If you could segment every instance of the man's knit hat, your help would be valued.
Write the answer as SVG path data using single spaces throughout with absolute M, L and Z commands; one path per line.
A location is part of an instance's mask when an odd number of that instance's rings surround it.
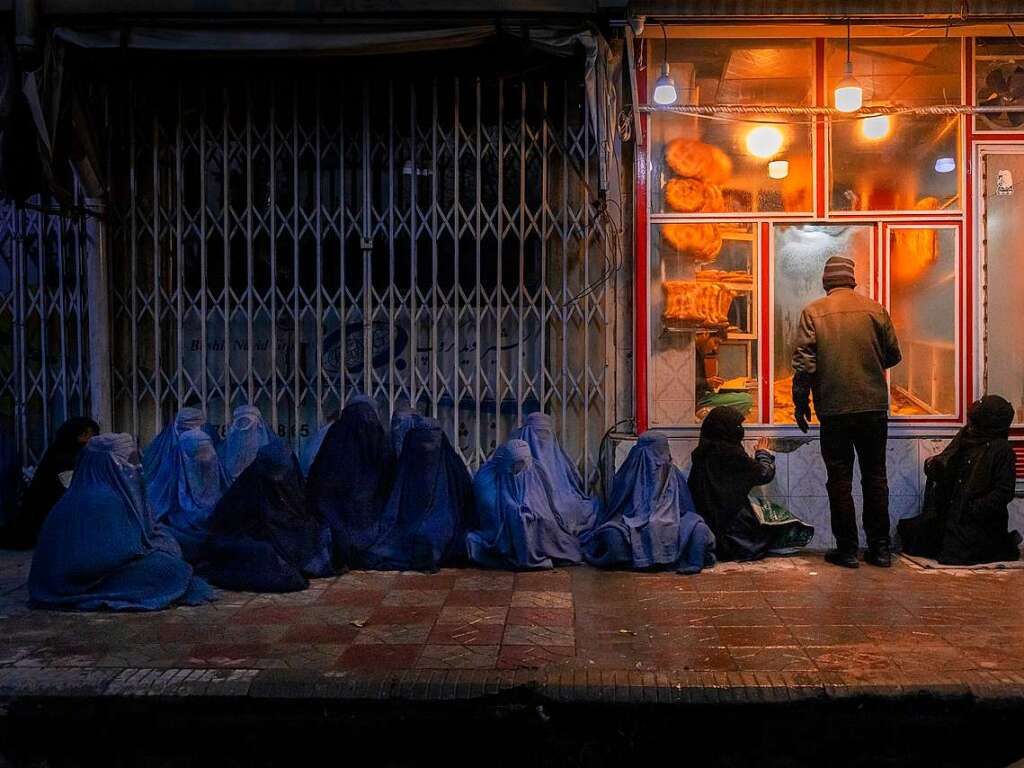
M 841 287 L 855 288 L 856 284 L 854 260 L 844 256 L 833 256 L 827 260 L 823 271 L 822 282 L 823 286 L 826 291 Z

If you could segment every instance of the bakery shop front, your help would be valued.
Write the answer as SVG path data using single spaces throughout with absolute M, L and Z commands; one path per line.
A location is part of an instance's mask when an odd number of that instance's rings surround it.
M 793 342 L 802 307 L 822 295 L 821 268 L 831 255 L 849 255 L 856 263 L 858 289 L 888 307 L 899 335 L 904 360 L 890 372 L 890 473 L 896 516 L 914 513 L 921 492 L 920 465 L 962 424 L 970 402 L 984 393 L 999 393 L 1015 405 L 1018 421 L 1024 420 L 1024 331 L 1020 319 L 1024 288 L 1024 24 L 1019 40 L 1012 24 L 975 25 L 923 18 L 884 26 L 859 23 L 712 26 L 647 16 L 633 48 L 640 135 L 636 163 L 636 346 L 637 430 L 656 428 L 673 434 L 684 462 L 702 417 L 715 405 L 730 404 L 746 412 L 747 433 L 781 436 L 783 467 L 773 493 L 800 507 L 799 499 L 824 495 L 824 474 L 812 429 L 807 438 L 795 429 L 791 392 Z

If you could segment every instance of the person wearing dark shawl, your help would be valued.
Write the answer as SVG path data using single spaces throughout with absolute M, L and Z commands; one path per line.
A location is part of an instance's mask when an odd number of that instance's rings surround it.
M 696 513 L 683 473 L 674 465 L 666 436 L 660 432 L 649 431 L 642 434 L 615 475 L 611 495 L 597 526 L 581 537 L 583 554 L 587 562 L 598 567 L 649 569 L 669 566 L 684 574 L 694 574 L 715 563 L 715 538 L 702 518 Z
M 585 495 L 583 483 L 577 468 L 559 444 L 555 436 L 551 417 L 541 412 L 533 412 L 525 418 L 523 426 L 512 433 L 511 438 L 524 440 L 530 447 L 536 467 L 544 479 L 552 507 L 569 527 L 570 533 L 578 535 L 593 528 L 600 502 Z
M 329 530 L 306 509 L 299 466 L 293 452 L 281 441 L 274 441 L 260 449 L 256 456 L 217 504 L 206 525 L 207 537 L 199 549 L 196 561 L 196 570 L 216 586 L 237 591 L 268 592 L 287 592 L 308 588 L 308 578 L 324 577 L 335 574 L 331 564 Z
M 105 434 L 92 438 L 83 450 L 69 488 L 44 523 L 32 562 L 27 586 L 33 606 L 85 610 L 158 610 L 177 603 L 197 604 L 213 598 L 212 590 L 182 558 L 177 543 L 153 519 L 142 481 L 134 440 L 127 434 Z
M 367 565 L 373 569 L 435 571 L 443 565 L 458 564 L 465 561 L 465 531 L 473 522 L 473 501 L 472 480 L 466 467 L 436 420 L 420 416 L 405 436 L 393 486 L 382 516 L 379 537 L 366 555 Z
M 487 567 L 521 569 L 549 569 L 559 565 L 576 565 L 582 558 L 578 540 L 551 505 L 541 475 L 534 465 L 529 445 L 521 440 L 513 439 L 498 447 L 490 459 L 481 467 L 473 481 L 474 500 L 479 529 L 471 531 L 465 536 L 470 561 Z
M 40 529 L 49 512 L 65 493 L 71 474 L 74 470 L 79 453 L 89 440 L 100 432 L 99 425 L 91 419 L 84 417 L 74 417 L 63 423 L 57 431 L 53 441 L 46 450 L 21 498 L 20 505 L 15 517 L 3 532 L 2 540 L 5 548 L 18 549 L 30 549 L 35 545 Z
M 775 475 L 775 460 L 765 441 L 760 443 L 752 459 L 741 446 L 744 435 L 742 412 L 727 406 L 720 406 L 713 409 L 702 422 L 699 443 L 692 455 L 692 465 L 688 482 L 698 513 L 702 515 L 714 534 L 717 542 L 716 553 L 720 561 L 760 559 L 771 553 L 789 553 L 808 544 L 815 530 L 794 517 L 780 505 L 760 500 L 752 500 L 750 494 L 755 487 L 771 482 Z
M 945 450 L 925 462 L 924 469 L 927 480 L 922 515 L 900 521 L 898 528 L 904 551 L 910 554 L 934 558 L 946 565 L 967 565 L 1020 559 L 1021 535 L 1016 531 L 1008 531 L 1008 506 L 1015 496 L 1015 457 L 1008 438 L 1014 415 L 1014 408 L 1007 400 L 995 395 L 987 395 L 971 405 L 968 411 L 968 421 Z
M 235 407 L 232 418 L 232 422 L 226 433 L 225 439 L 221 447 L 222 464 L 229 482 L 234 482 L 254 459 L 261 448 L 271 443 L 279 442 L 279 438 L 274 435 L 267 426 L 258 408 L 250 405 Z
M 178 540 L 184 551 L 186 559 L 193 561 L 198 557 L 197 548 L 206 535 L 207 522 L 215 507 L 227 488 L 228 484 L 212 440 L 208 433 L 201 429 L 190 429 L 180 434 L 175 465 L 176 473 L 176 492 L 164 517 L 158 519 L 166 525 Z
M 409 430 L 413 427 L 419 417 L 418 413 L 414 408 L 408 407 L 397 409 L 392 416 L 390 428 L 391 442 L 392 452 L 397 461 L 400 456 L 405 436 Z
M 174 505 L 178 490 L 178 478 L 179 446 L 181 434 L 189 430 L 203 428 L 206 421 L 203 411 L 193 407 L 184 407 L 179 410 L 174 421 L 166 426 L 144 449 L 142 461 L 143 472 L 150 501 L 157 519 L 163 519 Z
M 22 467 L 21 460 L 14 437 L 7 429 L 0 427 L 0 544 L 3 540 L 3 532 L 17 520 L 18 508 L 22 487 Z
M 378 539 L 381 514 L 388 495 L 393 468 L 393 460 L 388 436 L 381 424 L 373 400 L 364 396 L 357 396 L 344 408 L 336 422 L 330 426 L 310 470 L 306 490 L 307 502 L 311 515 L 324 521 L 331 530 L 334 567 L 360 567 L 364 553 Z

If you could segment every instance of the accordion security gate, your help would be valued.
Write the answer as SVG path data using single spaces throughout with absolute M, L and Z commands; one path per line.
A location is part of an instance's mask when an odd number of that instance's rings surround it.
M 56 428 L 69 416 L 89 414 L 89 379 L 85 219 L 42 212 L 37 198 L 27 208 L 0 198 L 0 421 L 5 429 L 12 429 L 24 464 L 37 464 Z
M 112 121 L 121 128 L 112 150 L 112 398 L 116 426 L 147 440 L 184 404 L 203 403 L 212 423 L 226 424 L 232 407 L 249 402 L 259 406 L 277 433 L 300 445 L 327 418 L 359 393 L 374 398 L 383 417 L 407 403 L 438 419 L 466 460 L 477 466 L 527 412 L 540 409 L 554 415 L 565 449 L 591 477 L 596 470 L 600 442 L 612 419 L 609 375 L 615 246 L 597 201 L 597 148 L 586 112 L 580 64 L 512 78 L 459 73 L 358 80 L 319 65 L 315 75 L 273 71 L 213 79 L 184 76 L 171 84 L 138 79 L 112 98 Z

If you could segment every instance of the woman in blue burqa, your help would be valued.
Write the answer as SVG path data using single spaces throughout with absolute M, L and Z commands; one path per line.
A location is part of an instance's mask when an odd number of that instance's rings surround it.
M 442 566 L 465 562 L 465 531 L 472 523 L 472 480 L 466 467 L 436 420 L 419 416 L 405 435 L 394 483 L 382 517 L 380 536 L 367 554 L 368 567 L 385 570 L 405 570 L 436 571 Z
M 308 578 L 332 576 L 329 530 L 306 507 L 300 469 L 294 454 L 282 441 L 276 440 L 262 448 L 217 504 L 206 525 L 207 535 L 196 558 L 196 570 L 216 586 L 237 591 L 270 592 L 289 592 L 308 588 Z
M 212 440 L 208 433 L 201 429 L 190 429 L 180 435 L 177 453 L 172 462 L 176 476 L 176 491 L 164 516 L 157 519 L 168 527 L 182 546 L 186 559 L 193 562 L 198 556 L 198 547 L 206 537 L 208 520 L 217 504 L 227 489 L 228 483 Z
M 543 478 L 548 492 L 551 506 L 569 528 L 570 533 L 577 535 L 593 528 L 600 502 L 584 493 L 582 479 L 576 466 L 569 458 L 556 439 L 551 417 L 540 412 L 533 412 L 525 418 L 523 426 L 512 433 L 511 438 L 524 440 L 530 447 L 536 468 Z
M 229 482 L 234 482 L 256 457 L 260 449 L 269 444 L 281 441 L 267 426 L 258 408 L 250 404 L 236 407 L 233 413 L 231 425 L 228 429 L 220 451 L 222 464 Z
M 392 452 L 397 460 L 400 456 L 405 437 L 408 432 L 415 424 L 419 416 L 418 412 L 412 407 L 404 407 L 396 409 L 392 416 L 390 428 L 391 444 Z
M 174 503 L 178 485 L 178 473 L 177 469 L 179 444 L 182 433 L 192 429 L 207 429 L 204 411 L 194 407 L 183 407 L 178 412 L 173 422 L 167 425 L 150 443 L 143 451 L 142 468 L 150 501 L 157 519 L 164 518 Z
M 196 604 L 212 599 L 213 591 L 182 558 L 178 544 L 154 520 L 146 498 L 134 441 L 128 434 L 103 434 L 91 439 L 82 452 L 69 489 L 50 513 L 41 531 L 27 584 L 33 605 L 83 610 L 157 610 L 179 603 Z
M 40 529 L 48 514 L 66 492 L 68 480 L 74 470 L 79 454 L 90 439 L 100 433 L 100 426 L 88 417 L 73 417 L 60 426 L 38 465 L 16 508 L 16 512 L 0 534 L 3 547 L 14 549 L 30 549 L 35 545 Z
M 557 512 L 551 507 L 542 477 L 534 464 L 529 445 L 521 440 L 513 439 L 500 446 L 478 472 L 473 482 L 475 505 L 479 529 L 469 532 L 466 538 L 470 561 L 487 567 L 521 569 L 547 569 L 560 565 L 578 564 L 581 559 L 579 542 Z
M 590 564 L 600 567 L 624 567 L 638 569 L 673 567 L 680 573 L 693 574 L 715 563 L 715 537 L 696 511 L 683 473 L 674 465 L 666 435 L 653 431 L 643 433 L 615 475 L 610 500 L 596 528 L 581 538 L 584 556 Z
M 393 469 L 393 460 L 388 436 L 381 424 L 373 401 L 365 396 L 356 396 L 342 411 L 337 421 L 331 425 L 311 466 L 306 488 L 307 504 L 311 515 L 325 522 L 331 532 L 334 567 L 361 567 L 365 551 L 378 539 L 381 514 L 388 495 Z
M 299 457 L 300 468 L 304 477 L 308 478 L 312 465 L 316 458 L 325 437 L 329 429 L 339 419 L 339 413 L 336 411 L 330 414 L 327 419 L 313 436 L 306 441 L 301 450 Z

